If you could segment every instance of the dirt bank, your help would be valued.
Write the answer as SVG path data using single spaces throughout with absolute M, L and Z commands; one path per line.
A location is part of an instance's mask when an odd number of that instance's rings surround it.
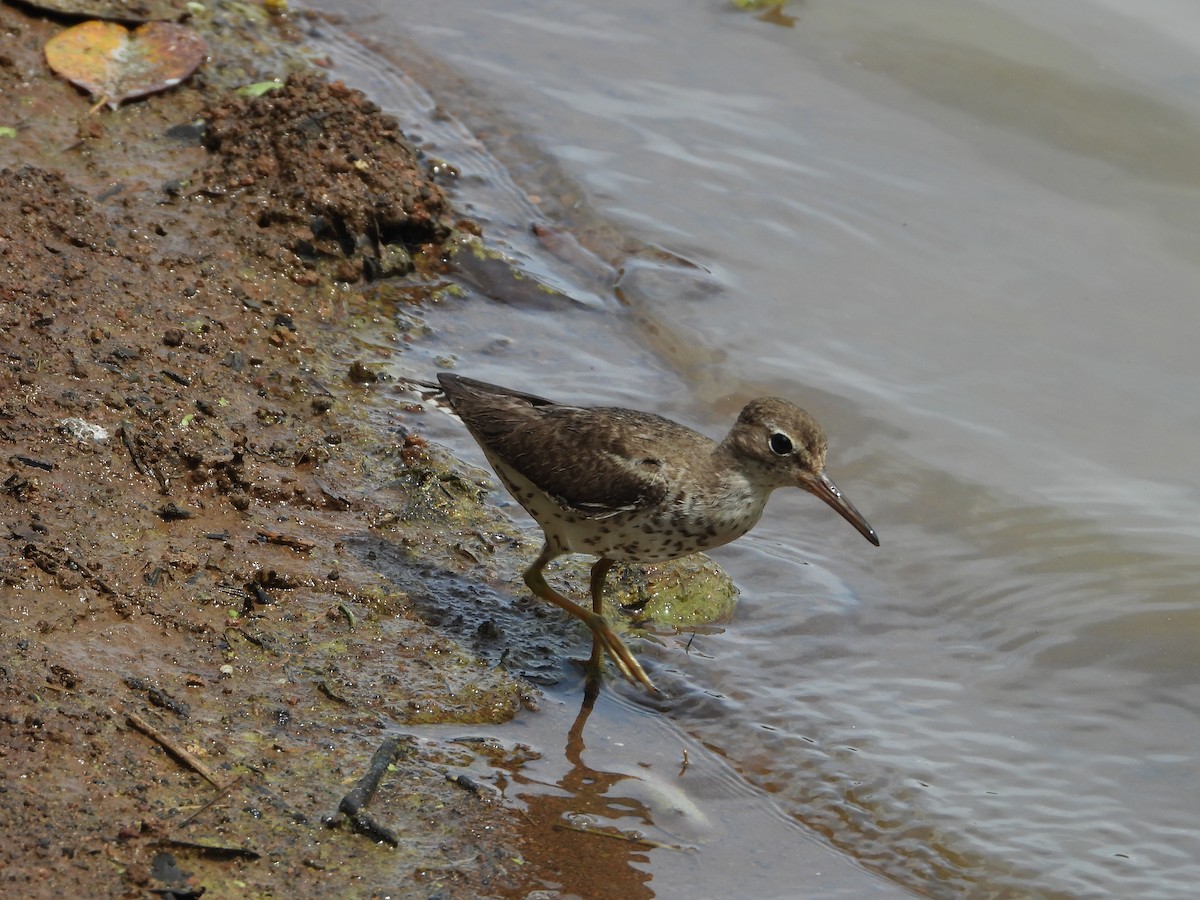
M 233 88 L 308 69 L 290 23 L 222 3 L 191 23 L 207 39 L 211 61 L 182 86 L 111 111 L 90 113 L 90 99 L 46 70 L 41 48 L 66 23 L 0 6 L 0 125 L 13 130 L 0 140 L 0 438 L 5 452 L 0 481 L 0 758 L 1 894 L 8 896 L 215 896 L 502 895 L 522 852 L 518 824 L 458 767 L 481 754 L 501 766 L 510 752 L 489 744 L 402 740 L 383 749 L 380 791 L 365 811 L 327 823 L 363 776 L 390 723 L 503 721 L 528 699 L 530 689 L 428 626 L 421 579 L 382 581 L 373 560 L 390 552 L 393 567 L 478 568 L 491 552 L 479 529 L 453 526 L 465 515 L 486 522 L 480 488 L 432 457 L 417 434 L 365 428 L 362 411 L 380 387 L 351 342 L 354 323 L 373 314 L 371 293 L 332 288 L 388 278 L 418 299 L 458 230 L 466 229 L 393 123 L 358 93 L 307 75 L 257 99 L 236 97 Z

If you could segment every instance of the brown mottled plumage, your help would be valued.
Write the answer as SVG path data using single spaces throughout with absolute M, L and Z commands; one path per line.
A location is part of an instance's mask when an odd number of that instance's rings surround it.
M 547 543 L 524 577 L 532 592 L 581 618 L 594 631 L 592 665 L 598 667 L 604 649 L 610 653 L 625 676 L 655 690 L 641 666 L 601 616 L 605 575 L 615 561 L 646 562 L 669 560 L 725 544 L 745 534 L 758 520 L 772 489 L 798 485 L 828 503 L 876 546 L 879 539 L 862 516 L 823 473 L 827 441 L 820 427 L 807 413 L 785 400 L 764 397 L 747 403 L 726 438 L 720 444 L 686 427 L 656 415 L 617 407 L 574 407 L 449 373 L 438 373 L 439 385 L 449 404 L 467 426 L 510 493 L 543 528 Z M 542 571 L 552 559 L 571 552 L 598 555 L 591 574 L 592 611 L 563 597 L 546 584 Z

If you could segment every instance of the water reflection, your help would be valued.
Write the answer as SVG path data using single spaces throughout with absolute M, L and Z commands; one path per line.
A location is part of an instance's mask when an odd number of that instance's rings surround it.
M 533 881 L 564 894 L 585 897 L 652 898 L 648 851 L 655 843 L 644 839 L 641 829 L 653 826 L 653 813 L 640 799 L 622 794 L 621 787 L 633 778 L 629 774 L 592 769 L 584 760 L 584 728 L 593 710 L 601 684 L 589 678 L 578 714 L 569 730 L 563 755 L 569 766 L 551 785 L 535 781 L 525 772 L 514 772 L 515 796 L 526 806 L 519 838 Z

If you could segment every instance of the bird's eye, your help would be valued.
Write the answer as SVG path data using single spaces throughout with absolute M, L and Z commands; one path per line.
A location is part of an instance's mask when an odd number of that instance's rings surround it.
M 781 432 L 776 432 L 771 435 L 769 439 L 769 445 L 771 450 L 776 454 L 780 456 L 785 456 L 790 455 L 794 449 L 793 441 L 785 434 Z

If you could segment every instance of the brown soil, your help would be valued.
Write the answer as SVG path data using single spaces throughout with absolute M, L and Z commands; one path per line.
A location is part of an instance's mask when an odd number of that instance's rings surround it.
M 182 86 L 111 112 L 89 114 L 90 99 L 46 70 L 40 48 L 63 24 L 0 6 L 0 124 L 17 132 L 0 140 L 0 434 L 5 468 L 0 474 L 0 826 L 0 894 L 7 896 L 217 896 L 494 895 L 514 889 L 510 871 L 521 856 L 520 823 L 455 768 L 481 756 L 495 766 L 516 765 L 509 752 L 487 743 L 399 741 L 380 761 L 392 763 L 365 814 L 334 816 L 394 724 L 503 721 L 528 700 L 528 688 L 433 629 L 420 617 L 424 587 L 381 580 L 375 561 L 391 553 L 392 564 L 478 570 L 491 545 L 452 523 L 460 507 L 483 517 L 478 486 L 446 469 L 413 433 L 366 428 L 363 414 L 381 387 L 350 339 L 354 323 L 374 314 L 372 294 L 331 291 L 331 284 L 388 278 L 407 296 L 421 296 L 459 224 L 392 121 L 358 93 L 304 74 L 257 100 L 235 97 L 233 87 L 304 68 L 286 23 L 246 18 L 247 6 L 219 6 L 198 23 L 214 61 Z

